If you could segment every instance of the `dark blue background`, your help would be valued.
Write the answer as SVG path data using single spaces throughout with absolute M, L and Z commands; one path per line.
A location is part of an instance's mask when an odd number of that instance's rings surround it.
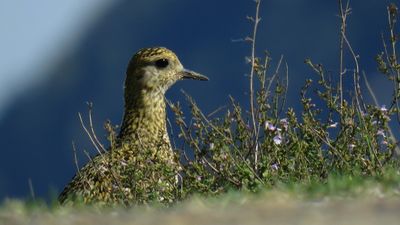
M 77 112 L 87 113 L 85 102 L 90 101 L 94 103 L 94 122 L 99 136 L 104 136 L 103 122 L 109 118 L 115 125 L 121 122 L 123 103 L 123 83 L 126 65 L 132 54 L 142 47 L 157 46 L 165 46 L 175 51 L 185 66 L 209 76 L 210 82 L 183 81 L 174 86 L 167 94 L 169 100 L 185 102 L 179 89 L 184 89 L 196 99 L 201 108 L 206 112 L 210 112 L 216 108 L 227 103 L 229 93 L 246 105 L 248 85 L 246 74 L 249 69 L 244 57 L 250 55 L 250 47 L 248 43 L 231 41 L 250 35 L 253 26 L 244 17 L 254 14 L 255 4 L 250 0 L 233 1 L 225 0 L 214 1 L 208 0 L 199 1 L 165 0 L 131 1 L 125 0 L 113 6 L 87 31 L 87 35 L 82 38 L 76 48 L 65 52 L 63 57 L 44 74 L 46 81 L 25 91 L 10 105 L 0 123 L 0 200 L 6 197 L 27 197 L 29 192 L 28 179 L 31 178 L 36 196 L 47 198 L 51 189 L 59 192 L 75 173 L 72 154 L 71 141 L 75 141 L 80 152 L 79 157 L 81 165 L 87 161 L 81 150 L 85 149 L 94 152 L 78 121 Z M 261 6 L 261 15 L 262 19 L 257 40 L 259 55 L 266 49 L 270 52 L 275 66 L 282 54 L 289 67 L 289 97 L 288 106 L 298 108 L 299 90 L 305 78 L 317 78 L 303 62 L 306 57 L 321 63 L 334 75 L 338 73 L 338 58 L 339 22 L 337 1 L 305 0 L 264 0 Z M 348 21 L 348 36 L 355 50 L 359 54 L 362 68 L 366 73 L 383 103 L 390 97 L 386 82 L 376 71 L 375 54 L 382 52 L 381 33 L 387 30 L 386 1 L 376 0 L 366 1 L 358 0 L 350 2 L 353 9 Z M 351 59 L 346 54 L 347 68 L 353 68 Z

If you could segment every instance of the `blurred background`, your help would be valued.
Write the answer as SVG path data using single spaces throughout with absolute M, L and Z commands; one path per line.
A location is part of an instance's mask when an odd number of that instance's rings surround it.
M 228 95 L 232 95 L 246 106 L 248 84 L 246 74 L 250 71 L 244 57 L 251 55 L 249 43 L 234 41 L 250 35 L 253 26 L 245 17 L 254 15 L 255 5 L 252 0 L 231 1 L 227 0 L 212 1 L 156 0 L 139 1 L 117 0 L 56 1 L 46 0 L 0 1 L 0 201 L 6 198 L 26 198 L 31 194 L 27 180 L 31 180 L 36 197 L 48 199 L 60 192 L 76 172 L 73 160 L 72 141 L 76 142 L 80 166 L 87 162 L 87 157 L 82 153 L 84 149 L 95 154 L 78 120 L 77 112 L 87 113 L 86 101 L 94 102 L 94 122 L 97 135 L 104 139 L 103 123 L 109 118 L 113 124 L 120 124 L 123 111 L 123 84 L 127 62 L 138 49 L 151 46 L 165 46 L 176 52 L 185 67 L 203 73 L 211 79 L 207 82 L 181 81 L 167 92 L 169 100 L 185 102 L 180 89 L 186 90 L 206 113 L 228 103 Z M 261 22 L 257 39 L 258 52 L 261 56 L 264 50 L 270 51 L 275 66 L 282 54 L 289 67 L 289 96 L 287 106 L 299 108 L 299 91 L 306 78 L 318 79 L 304 63 L 304 59 L 309 58 L 321 64 L 334 75 L 339 74 L 339 22 L 337 1 L 303 0 L 263 0 L 261 4 Z M 360 63 L 382 104 L 387 103 L 391 94 L 389 85 L 376 69 L 375 56 L 382 51 L 381 33 L 388 31 L 386 9 L 389 1 L 351 1 L 352 12 L 348 20 L 348 37 L 354 49 L 360 56 Z M 345 58 L 349 69 L 353 68 L 351 59 L 347 53 Z

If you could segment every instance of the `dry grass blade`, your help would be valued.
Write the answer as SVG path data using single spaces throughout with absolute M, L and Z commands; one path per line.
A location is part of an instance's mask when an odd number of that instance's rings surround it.
M 28 180 L 29 189 L 31 198 L 33 199 L 31 200 L 35 200 L 36 198 L 34 189 L 33 185 L 32 180 L 30 177 Z

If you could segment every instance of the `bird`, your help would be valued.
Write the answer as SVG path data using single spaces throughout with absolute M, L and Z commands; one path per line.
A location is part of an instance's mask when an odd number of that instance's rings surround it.
M 91 204 L 104 205 L 133 205 L 154 202 L 170 204 L 176 200 L 178 191 L 177 178 L 180 169 L 179 162 L 179 156 L 173 151 L 167 130 L 166 105 L 165 93 L 177 80 L 190 79 L 205 81 L 210 79 L 199 73 L 184 68 L 180 61 L 174 52 L 164 47 L 151 47 L 141 49 L 132 56 L 127 67 L 124 88 L 124 113 L 119 133 L 114 144 L 106 152 L 98 154 L 79 170 L 61 193 L 58 199 L 61 205 Z

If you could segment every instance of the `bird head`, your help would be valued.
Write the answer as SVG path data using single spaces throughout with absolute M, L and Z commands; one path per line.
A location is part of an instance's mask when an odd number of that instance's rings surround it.
M 205 76 L 190 70 L 185 69 L 174 52 L 164 47 L 154 47 L 152 48 L 145 48 L 140 50 L 134 55 L 130 61 L 127 69 L 125 87 L 133 86 L 135 90 L 160 91 L 163 93 L 178 80 L 184 79 L 207 80 L 209 79 Z

